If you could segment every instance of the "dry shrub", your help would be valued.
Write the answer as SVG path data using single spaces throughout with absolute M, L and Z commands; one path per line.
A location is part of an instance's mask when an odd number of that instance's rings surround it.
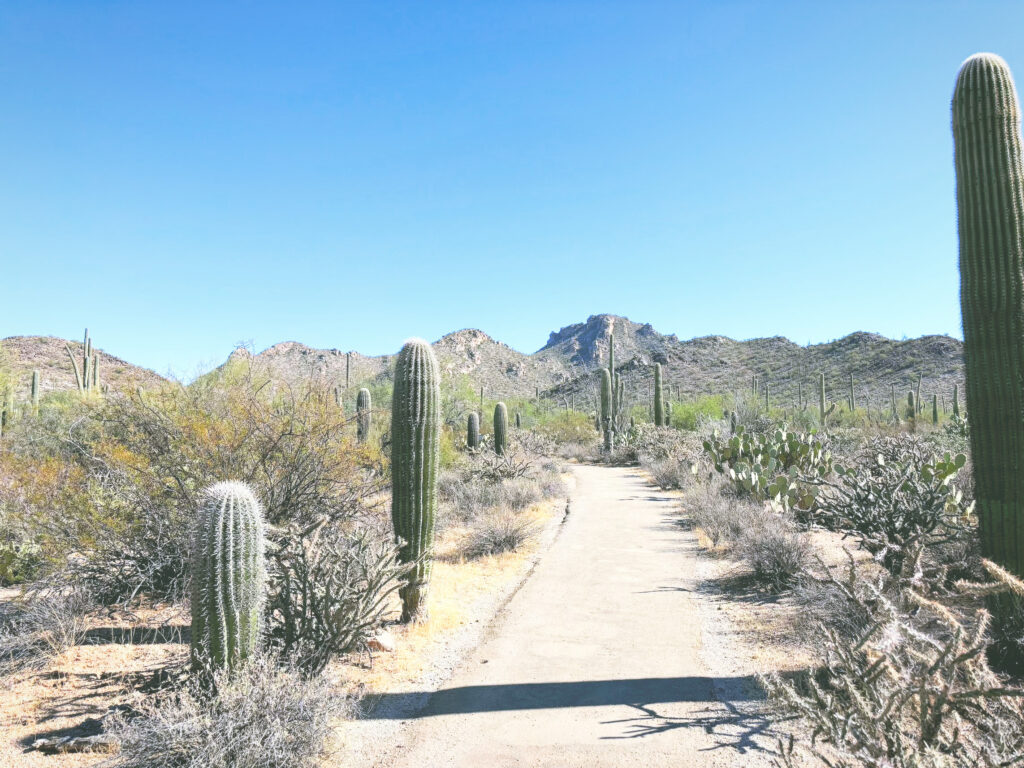
M 473 521 L 471 530 L 463 552 L 466 557 L 475 558 L 507 552 L 515 551 L 536 538 L 539 532 L 537 523 L 523 515 L 509 510 L 499 510 L 490 514 L 482 515 Z
M 842 579 L 829 570 L 826 579 L 835 595 L 866 622 L 864 627 L 820 625 L 815 642 L 824 654 L 821 673 L 793 682 L 771 675 L 761 681 L 775 703 L 787 714 L 799 716 L 810 729 L 810 738 L 779 745 L 784 765 L 796 766 L 805 756 L 827 766 L 869 766 L 873 768 L 934 768 L 1011 765 L 1024 760 L 1024 690 L 1013 686 L 991 669 L 987 662 L 989 614 L 981 609 L 960 616 L 955 610 L 912 589 L 901 587 L 886 574 L 878 582 L 865 579 L 852 559 Z M 960 585 L 971 590 L 1012 589 L 1024 595 L 1024 584 L 1002 571 L 990 569 L 996 585 Z
M 16 602 L 8 605 L 0 616 L 0 674 L 12 674 L 32 669 L 39 669 L 84 639 L 87 627 L 87 614 L 94 606 L 88 594 L 80 589 L 46 587 L 40 585 Z
M 335 721 L 353 710 L 353 702 L 342 694 L 324 677 L 305 678 L 296 671 L 280 668 L 264 657 L 251 660 L 233 675 L 215 674 L 212 689 L 196 679 L 179 690 L 168 690 L 142 702 L 137 716 L 116 722 L 113 731 L 121 742 L 120 754 L 111 761 L 116 768 L 304 768 L 317 764 L 329 745 Z
M 773 592 L 779 592 L 793 585 L 806 571 L 811 558 L 810 549 L 805 533 L 796 529 L 792 521 L 782 515 L 766 512 L 759 515 L 752 515 L 749 519 L 749 524 L 743 528 L 736 543 L 735 552 L 742 561 L 750 567 L 752 577 L 757 584 Z
M 410 566 L 398 562 L 398 549 L 390 538 L 364 530 L 349 534 L 333 529 L 326 521 L 313 528 L 291 527 L 271 556 L 270 581 L 271 586 L 267 609 L 268 639 L 277 652 L 307 676 L 320 673 L 332 657 L 365 649 L 367 643 L 383 625 L 388 615 L 388 597 L 399 589 Z

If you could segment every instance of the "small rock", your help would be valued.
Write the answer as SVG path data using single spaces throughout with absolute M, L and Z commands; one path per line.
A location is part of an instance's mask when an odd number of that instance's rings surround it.
M 109 733 L 85 737 L 65 737 L 46 739 L 38 739 L 32 743 L 32 748 L 48 754 L 95 752 L 111 752 L 117 749 L 119 741 Z
M 367 644 L 368 649 L 372 651 L 390 652 L 394 652 L 395 648 L 395 640 L 389 631 L 381 631 L 369 640 Z

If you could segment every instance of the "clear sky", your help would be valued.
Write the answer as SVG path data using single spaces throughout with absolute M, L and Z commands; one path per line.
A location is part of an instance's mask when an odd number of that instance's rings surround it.
M 959 63 L 974 51 L 993 50 L 1024 73 L 1024 2 L 781 2 L 572 2 L 448 2 L 173 2 L 101 0 L 2 0 L 0 15 L 0 335 L 47 334 L 77 338 L 88 325 L 98 347 L 137 363 L 186 376 L 224 359 L 239 340 L 261 348 L 286 340 L 375 354 L 395 352 L 404 338 L 476 327 L 528 353 L 545 344 L 549 332 L 600 312 L 619 313 L 677 335 L 787 336 L 802 344 L 866 329 L 897 337 L 960 332 L 954 184 L 949 102 Z

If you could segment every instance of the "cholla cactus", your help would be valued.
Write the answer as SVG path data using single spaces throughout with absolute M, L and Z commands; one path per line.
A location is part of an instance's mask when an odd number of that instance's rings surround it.
M 392 410 L 392 517 L 395 533 L 401 544 L 400 559 L 403 563 L 414 564 L 407 583 L 400 591 L 403 604 L 402 621 L 422 621 L 426 616 L 425 602 L 431 567 L 430 551 L 433 545 L 436 509 L 441 421 L 440 402 L 440 372 L 437 360 L 429 343 L 420 339 L 406 341 L 396 363 Z
M 499 402 L 495 407 L 493 419 L 494 445 L 494 450 L 497 455 L 502 456 L 507 452 L 508 442 L 508 422 L 507 409 L 505 403 Z
M 191 642 L 193 664 L 202 668 L 207 660 L 216 668 L 233 668 L 258 650 L 263 605 L 265 601 L 264 526 L 259 504 L 250 488 L 241 482 L 221 482 L 209 487 L 204 493 L 194 534 L 192 555 Z
M 372 417 L 371 404 L 371 392 L 366 388 L 362 388 L 358 391 L 356 400 L 357 422 L 357 436 L 358 442 L 362 443 L 366 441 L 369 435 Z
M 474 450 L 478 448 L 480 444 L 479 416 L 475 411 L 468 414 L 467 423 L 467 448 Z

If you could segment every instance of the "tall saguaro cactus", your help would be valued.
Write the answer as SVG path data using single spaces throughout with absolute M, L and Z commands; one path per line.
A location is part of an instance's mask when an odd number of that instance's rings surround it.
M 366 388 L 362 388 L 358 391 L 356 400 L 357 428 L 357 436 L 358 442 L 362 443 L 366 441 L 369 435 L 372 420 L 371 401 L 371 392 Z
M 193 663 L 201 668 L 208 659 L 216 668 L 233 668 L 256 651 L 259 644 L 262 613 L 265 600 L 265 542 L 263 521 L 258 502 L 249 487 L 239 482 L 221 482 L 207 488 L 203 495 L 193 541 L 191 613 L 192 617 L 191 644 Z
M 441 423 L 440 402 L 440 373 L 438 363 L 429 343 L 420 339 L 410 339 L 402 348 L 396 364 L 392 409 L 392 517 L 395 533 L 401 542 L 400 561 L 415 564 L 400 594 L 403 604 L 402 621 L 422 621 L 426 616 L 425 598 L 431 570 L 430 552 L 434 537 Z
M 504 402 L 498 402 L 495 407 L 493 416 L 494 448 L 496 454 L 503 457 L 507 451 L 508 443 L 508 421 L 507 408 Z
M 654 422 L 656 426 L 665 426 L 662 367 L 660 363 L 655 363 L 654 370 Z
M 825 395 L 825 380 L 824 373 L 819 373 L 819 407 L 820 423 L 823 428 L 826 420 Z
M 1006 62 L 995 54 L 981 53 L 966 60 L 958 74 L 952 104 L 959 234 L 962 314 L 967 385 L 966 397 L 978 514 L 983 554 L 1020 576 L 1024 576 L 1024 391 L 1024 256 L 1024 161 L 1021 139 L 1021 115 L 1014 81 Z M 997 625 L 1008 623 L 1013 601 L 1005 597 L 992 600 Z
M 31 384 L 31 402 L 33 414 L 38 414 L 39 407 L 40 385 L 40 374 L 38 370 L 33 370 Z
M 467 447 L 474 450 L 480 446 L 480 434 L 479 415 L 475 411 L 468 414 L 467 423 Z
M 600 419 L 601 429 L 603 433 L 604 449 L 610 452 L 613 448 L 612 421 L 612 405 L 613 399 L 611 375 L 607 369 L 601 369 L 600 398 Z
M 957 384 L 954 384 L 953 392 L 952 413 L 954 419 L 960 419 L 959 394 L 959 388 Z

